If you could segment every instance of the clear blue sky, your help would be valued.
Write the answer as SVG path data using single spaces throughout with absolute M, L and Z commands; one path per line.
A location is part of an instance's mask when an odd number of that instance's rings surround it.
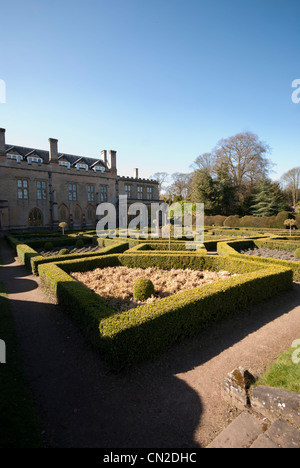
M 188 172 L 194 159 L 200 154 L 211 150 L 220 139 L 246 130 L 256 133 L 272 147 L 272 159 L 276 166 L 273 178 L 277 178 L 288 169 L 300 164 L 300 105 L 291 103 L 292 81 L 300 77 L 299 47 L 300 39 L 300 0 L 147 0 L 50 0 L 11 0 L 1 3 L 1 48 L 0 79 L 5 80 L 7 89 L 6 104 L 0 104 L 0 127 L 7 128 L 7 143 L 48 149 L 48 137 L 59 138 L 59 151 L 95 157 L 99 156 L 102 148 L 118 150 L 118 167 L 120 175 L 133 175 L 133 167 L 139 167 L 141 176 L 147 177 L 156 172 Z

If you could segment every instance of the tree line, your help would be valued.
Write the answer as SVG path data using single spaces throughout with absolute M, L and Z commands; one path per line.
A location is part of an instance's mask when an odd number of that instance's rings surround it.
M 193 203 L 204 203 L 206 216 L 227 216 L 237 215 L 241 217 L 249 216 L 264 217 L 272 217 L 283 211 L 297 212 L 300 196 L 300 167 L 292 168 L 282 176 L 280 180 L 274 182 L 270 177 L 274 165 L 270 158 L 271 150 L 268 144 L 260 140 L 257 134 L 249 132 L 243 132 L 225 139 L 220 140 L 210 153 L 205 153 L 198 156 L 191 166 L 191 172 L 170 174 L 163 172 L 156 173 L 151 177 L 159 182 L 160 198 L 169 203 L 180 201 L 187 201 Z

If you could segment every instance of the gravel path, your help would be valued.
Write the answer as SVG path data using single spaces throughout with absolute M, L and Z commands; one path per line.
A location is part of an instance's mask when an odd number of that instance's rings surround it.
M 221 322 L 193 339 L 174 346 L 156 361 L 142 364 L 117 375 L 109 373 L 101 358 L 90 348 L 73 323 L 43 292 L 36 277 L 30 275 L 27 269 L 15 260 L 11 250 L 4 250 L 1 245 L 1 255 L 5 265 L 0 270 L 0 281 L 6 283 L 17 326 L 26 374 L 39 412 L 41 416 L 45 447 L 170 448 L 205 447 L 227 424 L 228 420 L 234 416 L 228 410 L 227 404 L 220 398 L 220 384 L 224 376 L 239 364 L 258 374 L 296 339 L 300 337 L 300 285 L 296 285 L 294 290 L 246 311 L 232 319 Z

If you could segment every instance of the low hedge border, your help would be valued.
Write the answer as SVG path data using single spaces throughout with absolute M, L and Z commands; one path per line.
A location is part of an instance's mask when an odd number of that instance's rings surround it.
M 124 254 L 39 265 L 39 272 L 42 282 L 57 298 L 68 314 L 72 315 L 84 333 L 89 336 L 91 341 L 101 352 L 103 357 L 112 369 L 119 370 L 135 362 L 153 359 L 175 342 L 194 335 L 216 321 L 252 304 L 269 298 L 278 293 L 292 288 L 292 270 L 279 266 L 269 265 L 265 268 L 260 263 L 232 257 L 197 256 L 185 254 L 171 255 L 164 254 L 148 255 L 132 255 Z M 108 307 L 102 298 L 69 276 L 70 271 L 87 271 L 108 266 L 120 266 L 121 264 L 132 268 L 154 266 L 165 269 L 178 268 L 209 269 L 214 271 L 222 269 L 242 274 L 213 284 L 183 292 L 161 300 L 153 304 L 143 306 L 120 314 Z
M 256 247 L 274 248 L 278 248 L 277 242 L 273 242 L 273 239 L 261 240 L 256 239 L 250 240 L 245 241 L 223 242 L 218 243 L 218 251 L 219 255 L 233 257 L 242 259 L 246 259 L 250 261 L 256 262 L 267 265 L 276 265 L 285 267 L 291 269 L 293 273 L 293 280 L 296 282 L 300 282 L 300 262 L 275 259 L 264 257 L 251 256 L 244 254 L 239 253 L 239 250 Z
M 25 264 L 28 268 L 31 268 L 32 262 L 38 258 L 45 258 L 39 256 L 41 255 L 32 248 L 25 244 L 18 244 L 17 246 L 16 244 L 16 249 L 17 255 L 21 262 Z
M 105 247 L 98 251 L 91 253 L 68 254 L 61 256 L 54 256 L 44 257 L 37 254 L 37 256 L 32 255 L 31 259 L 30 264 L 33 274 L 38 275 L 38 269 L 39 265 L 47 263 L 55 263 L 68 260 L 72 260 L 88 258 L 95 257 L 112 254 L 121 253 L 125 252 L 129 248 L 128 242 L 124 241 L 115 241 L 115 242 Z
M 148 243 L 144 243 L 131 248 L 125 253 L 131 254 L 135 253 L 139 254 L 147 251 L 150 253 L 164 253 L 168 252 L 168 254 L 194 252 L 192 253 L 206 255 L 208 251 L 204 248 L 193 250 L 189 250 L 184 248 L 185 246 L 181 244 L 171 244 L 171 250 L 169 250 L 169 244 L 160 244 Z
M 298 241 L 286 240 L 278 239 L 274 239 L 268 238 L 270 239 L 262 239 L 258 240 L 255 242 L 257 246 L 258 247 L 267 248 L 273 250 L 278 250 L 276 249 L 283 250 L 293 252 L 299 248 L 300 248 L 300 242 Z

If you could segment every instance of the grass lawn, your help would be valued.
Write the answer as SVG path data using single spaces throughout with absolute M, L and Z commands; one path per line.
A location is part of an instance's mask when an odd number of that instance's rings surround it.
M 300 392 L 300 363 L 296 364 L 292 361 L 292 356 L 296 349 L 297 348 L 291 348 L 279 356 L 279 357 L 259 379 L 257 380 L 256 385 L 264 385 L 277 388 L 280 388 L 296 392 Z
M 4 285 L 0 282 L 0 339 L 5 341 L 6 345 L 6 364 L 0 364 L 0 448 L 38 448 L 42 447 L 42 441 L 39 421 L 27 384 L 23 370 L 22 360 L 20 354 L 14 321 L 10 307 L 9 301 L 6 294 Z

